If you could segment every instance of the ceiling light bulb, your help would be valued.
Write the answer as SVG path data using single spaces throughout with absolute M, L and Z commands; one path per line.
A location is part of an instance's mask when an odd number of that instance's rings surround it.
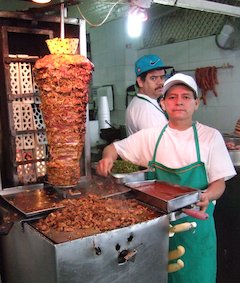
M 131 37 L 135 37 L 135 38 L 140 36 L 142 33 L 142 26 L 143 22 L 137 17 L 132 15 L 129 15 L 127 21 L 127 25 L 128 35 Z
M 131 37 L 138 37 L 141 35 L 142 31 L 143 22 L 147 20 L 148 18 L 147 13 L 145 9 L 137 6 L 132 6 L 129 11 L 128 15 L 127 24 L 128 35 Z
M 33 2 L 43 4 L 48 3 L 52 0 L 32 0 Z

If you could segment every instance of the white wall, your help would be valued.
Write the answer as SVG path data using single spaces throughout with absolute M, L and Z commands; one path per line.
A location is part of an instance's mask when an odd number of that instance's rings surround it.
M 157 54 L 163 59 L 166 64 L 174 66 L 177 71 L 186 70 L 194 70 L 199 67 L 214 66 L 219 67 L 225 64 L 230 64 L 235 67 L 231 69 L 218 69 L 218 77 L 219 83 L 217 86 L 218 98 L 209 92 L 207 96 L 207 105 L 205 106 L 201 103 L 200 108 L 196 114 L 195 119 L 210 126 L 217 128 L 222 132 L 233 132 L 236 122 L 240 117 L 240 50 L 232 51 L 219 49 L 216 45 L 214 36 L 187 41 L 153 48 L 145 50 L 139 48 L 141 45 L 141 40 L 130 40 L 126 34 L 124 19 L 105 24 L 101 27 L 90 30 L 92 54 L 92 59 L 95 66 L 95 71 L 93 77 L 93 85 L 98 86 L 106 84 L 113 84 L 115 92 L 115 110 L 111 114 L 111 121 L 117 125 L 124 124 L 125 104 L 125 91 L 127 87 L 135 82 L 134 63 L 139 56 L 146 54 L 153 53 Z M 194 71 L 185 71 L 184 73 L 194 76 Z
M 117 124 L 117 125 L 124 124 L 125 104 L 125 100 L 126 88 L 135 82 L 134 64 L 138 57 L 138 53 L 139 39 L 129 40 L 126 34 L 125 23 L 125 19 L 118 20 L 107 23 L 100 27 L 90 29 L 91 48 L 92 54 L 92 60 L 95 66 L 95 70 L 93 74 L 93 86 L 101 86 L 107 84 L 112 84 L 114 87 L 114 104 L 115 110 L 111 112 L 111 122 Z

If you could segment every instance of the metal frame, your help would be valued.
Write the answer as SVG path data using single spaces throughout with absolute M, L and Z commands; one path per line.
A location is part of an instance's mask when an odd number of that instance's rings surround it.
M 236 6 L 219 3 L 203 0 L 193 0 L 195 1 L 189 0 L 153 0 L 153 2 L 158 4 L 184 8 L 195 10 L 203 11 L 205 12 L 216 13 L 230 16 L 239 17 L 240 17 L 240 7 Z
M 10 91 L 8 69 L 6 70 L 10 61 L 14 59 L 8 58 L 8 48 L 6 35 L 6 31 L 21 31 L 33 33 L 47 33 L 42 27 L 41 22 L 49 22 L 53 21 L 54 25 L 53 29 L 48 30 L 49 35 L 51 32 L 50 38 L 53 37 L 53 32 L 57 32 L 57 26 L 55 25 L 59 23 L 59 18 L 55 17 L 51 17 L 47 18 L 44 17 L 39 19 L 39 26 L 37 29 L 35 26 L 30 28 L 20 24 L 16 27 L 11 25 L 6 26 L 4 18 L 13 18 L 19 20 L 21 23 L 21 20 L 35 20 L 32 18 L 28 18 L 30 17 L 23 13 L 4 13 L 0 12 L 1 26 L 4 28 L 5 34 L 2 35 L 3 39 L 0 41 L 4 48 L 0 51 L 0 55 L 2 58 L 1 69 L 4 80 L 3 85 L 1 89 L 2 96 L 1 100 L 5 99 L 7 105 L 10 103 L 11 97 L 9 99 Z M 89 126 L 88 105 L 86 114 L 87 118 L 86 125 L 86 131 L 84 152 L 81 161 L 83 170 L 81 180 L 79 180 L 85 182 L 91 179 L 91 158 L 90 147 Z M 75 35 L 75 37 L 79 37 L 80 41 L 81 55 L 86 56 L 86 51 L 87 47 L 86 40 L 86 24 L 84 20 L 75 19 L 71 19 L 65 18 L 64 20 L 65 24 L 69 25 L 73 25 L 78 27 L 78 35 Z M 15 180 L 16 178 L 16 173 L 12 174 L 12 168 L 14 168 L 14 162 L 15 158 L 9 158 L 12 163 L 9 162 L 9 168 L 6 179 L 9 184 L 2 185 L 2 182 L 0 182 L 0 190 L 4 189 L 17 184 Z M 9 132 L 9 136 L 10 134 L 13 140 L 14 136 L 12 137 L 13 129 L 12 121 L 10 120 L 9 130 L 5 130 L 6 126 L 1 129 L 1 138 L 3 132 Z M 1 161 L 3 160 L 2 155 L 8 153 L 4 152 L 5 153 L 1 152 Z M 4 113 L 1 113 L 2 118 Z M 3 176 L 6 176 L 6 171 Z M 5 116 L 8 116 L 7 112 Z M 16 59 L 19 60 L 24 60 L 22 59 Z M 6 117 L 3 121 L 7 119 Z M 3 165 L 1 163 L 1 168 Z M 3 143 L 3 139 L 1 142 Z M 6 163 L 4 166 L 6 167 Z
M 86 115 L 86 132 L 85 136 L 84 155 L 85 159 L 84 163 L 85 169 L 85 175 L 88 180 L 91 176 L 91 153 L 90 142 L 89 123 L 89 104 L 87 104 Z M 80 54 L 86 57 L 87 57 L 87 48 L 86 25 L 86 21 L 80 19 L 79 22 L 79 28 L 80 26 L 79 33 L 79 42 Z

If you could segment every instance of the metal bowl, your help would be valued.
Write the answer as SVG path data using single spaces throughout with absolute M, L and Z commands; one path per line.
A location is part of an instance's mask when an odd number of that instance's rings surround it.
M 229 152 L 229 154 L 232 160 L 234 166 L 240 166 L 240 137 L 235 135 L 230 134 L 226 134 L 224 135 L 223 136 L 224 140 Z
M 232 160 L 234 166 L 240 166 L 240 150 L 229 150 L 229 154 Z

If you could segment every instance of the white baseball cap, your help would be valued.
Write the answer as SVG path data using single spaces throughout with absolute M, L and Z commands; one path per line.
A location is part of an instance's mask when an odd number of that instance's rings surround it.
M 175 85 L 179 84 L 183 84 L 187 86 L 194 91 L 194 92 L 197 98 L 198 96 L 198 89 L 197 85 L 195 81 L 191 76 L 180 73 L 177 73 L 165 81 L 163 88 L 163 93 L 162 91 L 164 98 L 169 88 L 170 88 Z

